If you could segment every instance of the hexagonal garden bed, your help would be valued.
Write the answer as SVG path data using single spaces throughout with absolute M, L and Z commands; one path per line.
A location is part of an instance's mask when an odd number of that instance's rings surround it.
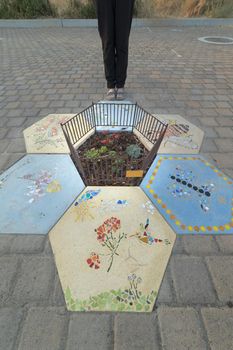
M 120 103 L 101 103 L 97 104 L 93 104 L 84 111 L 65 122 L 61 124 L 65 137 L 70 148 L 72 158 L 86 185 L 139 185 L 140 180 L 149 167 L 156 155 L 167 129 L 167 125 L 152 115 L 136 104 Z M 151 150 L 146 149 L 149 141 L 152 145 Z M 148 134 L 148 128 L 153 131 Z
M 41 153 L 26 156 L 0 176 L 0 204 L 3 209 L 3 219 L 0 228 L 0 233 L 14 233 L 49 234 L 52 247 L 68 310 L 83 311 L 152 311 L 175 240 L 175 233 L 214 234 L 228 234 L 233 232 L 233 212 L 232 207 L 233 189 L 232 180 L 201 157 L 194 154 L 199 152 L 204 133 L 184 118 L 174 115 L 163 115 L 153 116 L 137 105 L 129 102 L 111 103 L 100 102 L 91 106 L 77 115 L 49 115 L 24 131 L 27 153 Z M 123 157 L 124 166 L 117 164 L 117 160 Z M 108 168 L 105 163 L 101 159 L 107 159 Z M 96 136 L 100 144 L 96 145 Z M 136 186 L 143 179 L 140 187 Z M 110 184 L 115 186 L 101 186 Z

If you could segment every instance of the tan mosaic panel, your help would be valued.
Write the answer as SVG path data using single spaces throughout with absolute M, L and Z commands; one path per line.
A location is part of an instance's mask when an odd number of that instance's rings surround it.
M 204 136 L 204 132 L 199 128 L 188 121 L 184 118 L 178 115 L 170 115 L 154 114 L 155 117 L 159 119 L 159 120 L 168 124 L 168 128 L 163 140 L 160 146 L 158 153 L 163 154 L 194 154 L 199 153 L 202 143 Z M 143 136 L 136 130 L 133 131 L 136 135 L 148 150 L 152 150 L 153 144 L 147 140 L 147 138 Z M 149 127 L 147 131 L 151 138 L 151 135 L 154 132 Z
M 65 139 L 60 123 L 64 122 L 68 120 L 76 114 L 51 114 L 37 122 L 28 128 L 24 130 L 23 134 L 24 134 L 25 141 L 27 153 L 54 153 L 69 154 L 70 152 L 69 148 Z
M 175 234 L 140 188 L 136 187 L 87 187 L 56 225 L 50 232 L 49 235 L 68 309 L 76 311 L 152 311 L 153 307 L 175 239 Z

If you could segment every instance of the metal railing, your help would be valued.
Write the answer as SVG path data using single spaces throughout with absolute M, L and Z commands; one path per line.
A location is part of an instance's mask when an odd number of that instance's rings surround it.
M 137 168 L 146 171 L 154 159 L 165 134 L 167 129 L 167 125 L 145 110 L 137 104 L 123 103 L 92 103 L 92 105 L 62 124 L 61 126 L 71 152 L 71 156 L 86 185 L 90 184 L 94 185 L 94 177 L 100 179 L 105 185 L 125 179 L 125 184 L 129 183 L 125 173 L 127 169 Z M 109 171 L 112 162 L 108 156 L 103 159 L 98 161 L 98 167 L 91 161 L 85 160 L 85 171 L 83 166 L 84 160 L 78 155 L 77 146 L 87 137 L 88 133 L 102 131 L 100 130 L 121 131 L 127 130 L 133 132 L 136 130 L 143 138 L 149 142 L 151 150 L 145 156 L 141 165 L 131 159 L 126 159 L 119 172 L 120 176 L 116 175 L 114 180 L 114 174 Z M 133 183 L 139 182 L 135 180 Z M 106 178 L 107 173 L 108 177 Z

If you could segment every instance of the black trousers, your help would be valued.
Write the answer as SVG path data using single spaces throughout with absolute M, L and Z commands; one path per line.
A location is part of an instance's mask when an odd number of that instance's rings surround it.
M 120 88 L 124 87 L 127 75 L 128 57 L 129 38 L 133 13 L 134 0 L 96 0 L 96 6 L 98 21 L 98 28 L 102 43 L 104 65 L 105 71 L 105 75 L 107 82 L 107 88 L 113 88 L 115 87 Z

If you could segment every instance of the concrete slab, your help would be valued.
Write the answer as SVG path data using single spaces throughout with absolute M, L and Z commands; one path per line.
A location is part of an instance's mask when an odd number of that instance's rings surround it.
M 203 158 L 197 155 L 158 155 L 142 182 L 141 187 L 167 221 L 177 233 L 186 234 L 191 233 L 220 234 L 233 234 L 233 181 Z
M 139 187 L 88 187 L 85 190 L 50 232 L 49 236 L 68 309 L 75 311 L 130 311 L 147 312 L 152 311 L 153 307 L 175 239 L 175 234 Z
M 70 205 L 76 197 L 85 187 L 69 155 L 27 155 L 11 167 L 0 176 L 0 205 L 1 211 L 0 234 L 47 234 L 48 232 Z

